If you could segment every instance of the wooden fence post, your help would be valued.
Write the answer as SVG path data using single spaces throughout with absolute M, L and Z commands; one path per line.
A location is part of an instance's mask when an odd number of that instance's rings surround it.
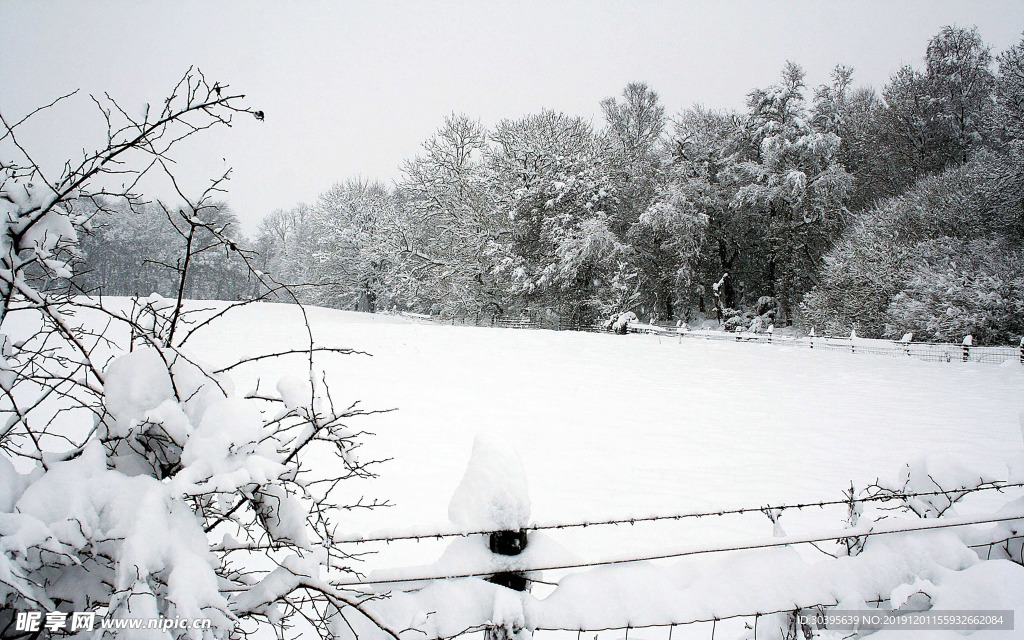
M 489 534 L 489 548 L 492 553 L 505 556 L 515 556 L 520 554 L 526 547 L 528 543 L 527 531 L 523 530 L 514 531 L 510 530 L 493 532 Z M 487 578 L 488 582 L 516 591 L 527 591 L 530 583 L 523 572 L 506 571 L 497 573 Z M 514 637 L 506 626 L 489 626 L 485 628 L 484 640 L 512 640 Z
M 526 482 L 526 474 L 521 461 L 510 443 L 491 435 L 481 433 L 474 440 L 472 453 L 464 475 L 450 500 L 448 514 L 453 523 L 465 530 L 487 532 L 486 543 L 481 535 L 473 544 L 486 545 L 492 560 L 491 569 L 485 580 L 496 586 L 489 591 L 498 591 L 503 588 L 521 592 L 529 591 L 530 582 L 527 572 L 510 556 L 518 556 L 528 547 L 527 528 L 529 524 L 530 506 Z M 494 609 L 484 627 L 484 640 L 511 640 L 522 631 L 522 624 L 517 617 L 503 605 L 517 599 L 506 593 L 494 601 Z
M 910 332 L 906 332 L 900 339 L 899 343 L 905 345 L 904 350 L 905 355 L 909 356 L 911 355 L 909 346 L 912 341 L 914 333 Z
M 517 556 L 528 546 L 528 538 L 526 530 L 517 531 L 497 531 L 489 534 L 489 548 L 492 553 L 505 556 Z M 528 581 L 523 572 L 500 572 L 489 577 L 486 581 L 517 591 L 526 591 L 528 587 Z
M 1024 337 L 1022 337 L 1020 343 L 1020 362 L 1023 366 L 1024 364 Z
M 973 336 L 969 334 L 965 336 L 962 342 L 962 362 L 969 362 L 970 349 L 972 345 L 973 341 Z

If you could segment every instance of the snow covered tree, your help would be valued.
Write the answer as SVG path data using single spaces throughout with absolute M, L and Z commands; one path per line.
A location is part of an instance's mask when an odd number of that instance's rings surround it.
M 898 180 L 904 184 L 909 184 L 921 176 L 941 170 L 949 162 L 945 152 L 948 146 L 944 131 L 935 124 L 939 118 L 939 105 L 930 98 L 928 78 L 922 73 L 909 66 L 904 66 L 893 75 L 889 83 L 882 91 L 886 107 L 882 114 L 884 123 L 885 141 L 897 159 L 892 171 L 904 173 Z
M 885 144 L 900 160 L 890 170 L 896 173 L 903 172 L 902 182 L 907 185 L 924 175 L 939 172 L 951 164 L 967 162 L 971 151 L 985 141 L 994 81 L 991 52 L 975 30 L 947 26 L 929 41 L 925 58 L 926 66 L 924 73 L 906 65 L 896 73 L 883 91 L 886 108 L 881 115 Z
M 1013 284 L 1005 269 L 1016 262 L 1013 252 L 1000 248 L 1022 241 L 1021 206 L 1024 202 L 1024 173 L 1013 157 L 994 153 L 978 153 L 972 162 L 920 180 L 903 195 L 883 201 L 863 215 L 825 257 L 817 286 L 805 297 L 802 305 L 803 323 L 834 333 L 846 334 L 854 323 L 859 335 L 870 337 L 898 336 L 909 329 L 937 337 L 936 329 L 929 329 L 929 318 L 953 309 L 956 316 L 962 316 L 958 308 L 982 308 L 981 300 L 993 303 L 990 312 L 1003 318 L 997 324 L 1002 327 L 1014 326 L 1012 306 L 999 301 Z M 978 255 L 990 250 L 1007 262 L 1002 269 Z M 967 247 L 951 253 L 962 258 L 940 258 L 941 252 L 954 246 Z M 902 294 L 901 302 L 888 312 L 891 303 Z M 943 279 L 948 286 L 935 286 L 935 279 Z
M 606 167 L 600 162 L 597 142 L 590 125 L 580 119 L 549 110 L 517 120 L 504 120 L 497 125 L 491 137 L 496 145 L 487 156 L 500 212 L 508 217 L 511 234 L 498 243 L 496 273 L 507 281 L 508 290 L 527 308 L 550 309 L 564 317 L 587 322 L 604 313 L 616 300 L 609 287 L 625 263 L 620 257 L 624 249 L 612 230 L 608 210 L 615 197 Z
M 729 206 L 736 187 L 723 180 L 723 170 L 734 161 L 739 118 L 736 114 L 711 110 L 696 106 L 679 113 L 672 121 L 672 131 L 667 137 L 668 154 L 662 179 L 647 210 L 643 212 L 630 238 L 642 259 L 647 255 L 660 257 L 676 297 L 674 303 L 683 307 L 696 306 L 701 313 L 711 307 L 710 285 L 718 280 L 723 272 L 734 272 L 748 254 L 753 229 L 742 220 L 742 213 Z M 653 243 L 657 248 L 644 250 Z M 733 305 L 730 288 L 729 305 Z
M 262 624 L 288 625 L 302 619 L 308 631 L 335 638 L 355 614 L 372 621 L 361 595 L 332 584 L 349 569 L 347 558 L 333 549 L 334 519 L 332 488 L 341 479 L 373 475 L 352 453 L 357 437 L 345 422 L 362 412 L 353 404 L 337 408 L 313 358 L 316 351 L 349 352 L 316 345 L 310 332 L 303 353 L 309 364 L 306 376 L 279 380 L 275 390 L 234 391 L 229 372 L 275 355 L 256 355 L 214 369 L 190 354 L 190 340 L 245 302 L 197 307 L 183 299 L 192 270 L 208 251 L 235 253 L 269 292 L 279 287 L 251 266 L 251 256 L 226 232 L 218 199 L 225 174 L 196 197 L 186 197 L 170 171 L 172 154 L 188 137 L 213 127 L 231 125 L 235 115 L 250 114 L 262 121 L 264 114 L 241 105 L 242 96 L 190 69 L 158 109 L 125 109 L 108 97 L 95 98 L 108 125 L 106 145 L 66 164 L 57 176 L 37 165 L 18 133 L 24 119 L 10 119 L 0 111 L 4 162 L 0 163 L 0 209 L 4 231 L 0 245 L 0 474 L 0 601 L 6 611 L 85 612 L 106 621 L 130 618 L 209 619 L 211 628 L 165 628 L 160 637 L 227 638 L 254 632 Z M 149 173 L 163 173 L 178 192 L 177 202 L 157 202 L 185 240 L 173 268 L 176 296 L 110 300 L 76 295 L 75 289 L 49 287 L 54 280 L 74 279 L 69 265 L 79 251 L 79 238 L 99 205 L 115 200 L 137 209 L 143 198 L 130 189 Z M 324 485 L 307 476 L 304 455 L 318 447 L 338 455 L 337 477 Z
M 82 199 L 75 203 L 76 209 L 83 212 L 92 210 L 89 231 L 81 237 L 81 258 L 74 266 L 76 285 L 89 294 L 124 295 L 147 295 L 154 292 L 170 297 L 174 284 L 172 272 L 162 265 L 172 262 L 176 256 L 174 250 L 176 234 L 164 215 L 152 204 L 141 204 L 133 209 L 124 202 L 99 202 L 98 208 L 89 200 Z
M 310 215 L 304 221 L 302 233 L 311 245 L 312 252 L 307 258 L 305 283 L 312 285 L 307 291 L 307 299 L 320 305 L 369 312 L 390 307 L 393 302 L 388 286 L 389 275 L 397 259 L 392 244 L 396 230 L 397 204 L 394 194 L 381 183 L 362 180 L 351 180 L 336 185 L 320 196 Z
M 487 149 L 487 133 L 479 122 L 462 115 L 453 114 L 447 118 L 441 128 L 423 144 L 423 153 L 403 165 L 404 178 L 398 186 L 401 214 L 397 227 L 397 251 L 401 262 L 396 283 L 405 303 L 419 310 L 454 315 L 492 313 L 502 313 L 505 302 L 494 277 L 493 244 L 507 231 L 506 222 L 497 215 L 485 161 Z
M 102 206 L 90 219 L 90 228 L 81 241 L 81 259 L 74 264 L 76 286 L 91 294 L 114 295 L 147 295 L 154 292 L 169 298 L 176 294 L 178 259 L 188 239 L 184 222 L 176 212 L 163 212 L 157 203 L 142 204 L 134 210 L 123 203 L 114 202 Z M 194 240 L 195 249 L 208 248 L 198 252 L 189 270 L 190 274 L 185 287 L 185 297 L 192 299 L 234 300 L 246 295 L 252 287 L 244 263 L 232 252 L 223 251 L 219 241 L 204 229 L 199 229 Z M 210 225 L 241 247 L 246 242 L 239 232 L 237 217 L 225 203 L 214 203 L 209 214 Z M 80 210 L 93 206 L 90 201 L 76 203 Z
M 872 87 L 852 87 L 853 69 L 839 64 L 833 70 L 830 84 L 821 85 L 815 91 L 812 112 L 812 122 L 816 130 L 838 136 L 840 140 L 837 160 L 853 178 L 847 205 L 851 211 L 859 211 L 871 205 L 874 201 L 899 194 L 913 180 L 906 177 L 885 141 L 881 124 L 884 120 L 885 104 Z
M 305 299 L 306 292 L 304 288 L 297 288 L 300 283 L 309 283 L 310 279 L 308 272 L 315 238 L 305 235 L 306 225 L 312 214 L 312 208 L 306 204 L 300 204 L 288 210 L 279 209 L 266 216 L 260 223 L 254 243 L 254 248 L 256 263 L 261 272 L 275 274 L 275 279 L 295 286 L 300 299 Z M 287 295 L 270 293 L 276 298 L 285 301 L 292 301 Z M 256 295 L 268 295 L 257 284 L 255 291 Z
M 175 230 L 176 240 L 171 246 L 178 247 L 178 255 L 190 250 L 194 253 L 189 266 L 189 276 L 185 281 L 184 296 L 190 299 L 238 300 L 244 298 L 252 287 L 248 266 L 240 258 L 237 249 L 248 248 L 248 240 L 242 235 L 237 215 L 226 202 L 215 199 L 204 205 L 203 225 L 193 229 L 179 207 L 177 211 L 163 210 L 164 216 Z M 180 266 L 176 261 L 167 265 L 176 275 L 180 273 Z
M 995 86 L 996 118 L 994 124 L 996 135 L 1005 140 L 1017 140 L 1017 146 L 1024 145 L 1024 39 L 1002 53 L 998 59 L 998 71 Z
M 666 122 L 664 111 L 657 93 L 643 83 L 631 83 L 626 86 L 622 93 L 622 100 L 611 97 L 600 102 L 607 126 L 602 139 L 608 170 L 615 184 L 617 196 L 616 205 L 610 213 L 613 232 L 624 238 L 631 227 L 651 203 L 658 185 L 661 171 L 659 154 L 660 138 Z
M 998 239 L 978 239 L 965 242 L 943 237 L 914 247 L 915 259 L 906 284 L 890 303 L 886 311 L 886 319 L 889 325 L 923 338 L 944 342 L 957 342 L 967 335 L 973 335 L 976 344 L 1014 344 L 1024 333 L 1024 253 L 1019 246 Z
M 676 316 L 694 280 L 698 254 L 708 222 L 708 216 L 702 209 L 702 202 L 695 200 L 691 181 L 682 178 L 679 183 L 670 181 L 658 188 L 651 202 L 632 227 L 627 237 L 637 272 L 644 274 L 644 285 L 651 308 L 668 319 Z
M 667 318 L 674 317 L 684 289 L 691 283 L 693 257 L 698 247 L 704 217 L 687 198 L 686 189 L 672 183 L 662 136 L 667 121 L 658 94 L 642 83 L 631 83 L 624 89 L 621 101 L 611 97 L 600 103 L 608 126 L 603 133 L 604 153 L 617 198 L 610 207 L 611 229 L 628 249 L 628 271 L 635 274 L 641 297 L 641 306 Z
M 847 335 L 854 325 L 859 335 L 866 337 L 880 337 L 886 333 L 885 312 L 891 299 L 901 290 L 904 282 L 903 274 L 909 259 L 909 249 L 898 241 L 900 220 L 890 212 L 905 205 L 903 199 L 895 198 L 883 203 L 852 225 L 832 250 L 824 256 L 818 276 L 818 284 L 804 296 L 801 306 L 801 322 L 807 327 L 813 327 L 822 335 Z
M 983 41 L 976 27 L 969 29 L 946 26 L 927 44 L 926 63 L 930 99 L 939 106 L 936 124 L 949 145 L 944 155 L 954 162 L 966 162 L 972 149 L 983 141 L 987 112 L 991 110 L 991 96 L 994 84 L 990 48 Z
M 745 136 L 750 147 L 750 157 L 737 162 L 728 170 L 738 187 L 732 205 L 742 210 L 762 231 L 766 269 L 763 280 L 770 290 L 765 292 L 777 299 L 782 313 L 788 321 L 792 321 L 792 311 L 801 294 L 810 289 L 818 262 L 846 223 L 846 201 L 852 180 L 838 160 L 840 139 L 837 135 L 814 130 L 804 100 L 804 72 L 797 64 L 787 63 L 778 84 L 763 90 L 757 89 L 749 94 Z

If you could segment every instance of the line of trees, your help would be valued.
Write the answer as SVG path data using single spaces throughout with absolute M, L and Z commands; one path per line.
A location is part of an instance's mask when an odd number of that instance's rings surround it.
M 149 296 L 153 292 L 165 297 L 177 297 L 179 287 L 186 299 L 240 300 L 255 293 L 256 279 L 236 252 L 230 250 L 225 240 L 243 247 L 247 242 L 242 236 L 236 215 L 225 202 L 212 201 L 203 209 L 209 226 L 193 230 L 185 216 L 156 202 L 127 203 L 109 198 L 98 197 L 76 202 L 76 209 L 90 220 L 88 232 L 80 240 L 81 259 L 76 268 L 75 286 L 86 292 L 101 292 L 107 295 Z M 193 251 L 184 281 L 180 277 L 183 266 L 182 254 L 191 235 Z
M 787 62 L 775 84 L 752 90 L 742 112 L 692 107 L 669 117 L 655 90 L 639 82 L 601 103 L 604 122 L 597 127 L 578 117 L 549 110 L 499 122 L 489 129 L 467 115 L 451 114 L 417 156 L 402 163 L 402 178 L 393 186 L 359 179 L 338 183 L 312 203 L 274 212 L 265 218 L 250 245 L 262 256 L 264 268 L 287 281 L 316 285 L 302 289 L 305 302 L 368 311 L 396 309 L 447 315 L 542 314 L 585 323 L 619 310 L 691 321 L 715 308 L 713 284 L 722 281 L 718 302 L 728 310 L 754 307 L 762 295 L 775 298 L 778 323 L 812 325 L 823 331 L 882 336 L 912 331 L 925 338 L 950 339 L 973 331 L 978 341 L 1001 341 L 1023 333 L 1021 263 L 1024 125 L 1024 41 L 995 57 L 975 29 L 945 27 L 927 43 L 923 68 L 903 66 L 881 90 L 855 86 L 852 68 L 837 65 L 828 84 L 809 89 L 801 66 Z

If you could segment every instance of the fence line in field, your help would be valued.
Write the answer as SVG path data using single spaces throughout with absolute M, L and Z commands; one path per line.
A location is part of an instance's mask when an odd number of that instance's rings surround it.
M 802 348 L 830 350 L 864 354 L 913 357 L 924 361 L 941 362 L 974 362 L 1000 364 L 1017 358 L 1024 366 L 1024 337 L 1019 346 L 975 346 L 969 342 L 957 344 L 953 343 L 886 341 L 864 341 L 847 337 L 825 336 L 810 336 L 802 338 L 783 337 L 766 332 L 731 332 L 708 330 L 682 330 L 669 326 L 653 324 L 631 323 L 628 330 L 632 333 L 643 333 L 677 337 L 680 342 L 685 338 L 766 344 L 785 344 Z M 522 329 L 543 329 L 561 331 L 607 332 L 607 328 L 600 324 L 586 324 L 563 319 L 538 319 L 522 316 L 483 316 L 446 319 L 429 315 L 404 313 L 403 316 L 416 321 L 465 326 L 477 326 Z
M 787 345 L 803 348 L 848 352 L 854 354 L 883 355 L 897 357 L 913 357 L 924 361 L 943 362 L 974 362 L 998 364 L 1017 359 L 1024 365 L 1024 339 L 1019 347 L 1007 346 L 975 346 L 969 343 L 956 344 L 952 343 L 886 341 L 852 339 L 848 337 L 818 336 L 795 338 L 776 336 L 769 333 L 728 333 L 716 331 L 679 331 L 679 341 L 684 337 L 700 339 Z
M 837 557 L 815 543 L 835 542 L 857 551 L 872 537 L 899 534 L 919 534 L 930 531 L 1024 521 L 1024 508 L 1019 512 L 940 518 L 946 509 L 940 504 L 935 518 L 865 521 L 848 527 L 803 534 L 753 538 L 745 541 L 702 545 L 582 561 L 557 559 L 518 563 L 512 558 L 527 547 L 527 531 L 624 524 L 762 512 L 775 522 L 779 511 L 830 506 L 851 506 L 857 504 L 942 496 L 952 505 L 968 494 L 1024 488 L 1024 482 L 1002 483 L 978 478 L 979 485 L 919 492 L 895 491 L 872 485 L 874 493 L 861 497 L 848 494 L 842 499 L 670 514 L 572 522 L 536 523 L 515 531 L 472 530 L 395 533 L 374 537 L 333 540 L 337 543 L 436 539 L 488 534 L 490 552 L 504 559 L 481 570 L 471 566 L 447 571 L 426 567 L 390 570 L 378 577 L 357 575 L 352 580 L 332 582 L 333 587 L 368 593 L 380 588 L 416 594 L 428 582 L 477 578 L 517 591 L 529 591 L 529 584 L 561 585 L 530 574 L 546 571 L 556 572 L 615 566 L 712 554 L 808 545 L 829 556 Z M 669 640 L 675 627 L 709 624 L 713 640 L 720 622 L 740 623 L 757 638 L 759 622 L 763 633 L 789 629 L 784 637 L 797 637 L 806 616 L 840 604 L 836 601 L 800 605 L 798 600 L 762 603 L 764 610 L 744 611 L 735 605 L 704 613 L 701 608 L 690 614 L 672 613 L 672 609 L 638 618 L 629 614 L 587 623 L 572 621 L 580 627 L 559 626 L 558 621 L 546 627 L 542 618 L 529 627 L 530 632 L 575 633 L 582 640 L 582 633 L 597 633 L 621 630 L 628 636 L 632 629 L 668 628 Z M 1019 526 L 1015 525 L 963 542 L 980 556 L 992 558 L 993 550 L 1024 566 L 1024 548 L 1018 562 L 1016 544 L 1024 535 Z M 455 633 L 439 637 L 421 630 L 425 639 L 447 640 L 482 632 L 484 640 L 512 640 L 519 637 L 515 630 L 484 618 Z M 878 593 L 875 600 L 864 601 L 879 607 L 889 599 Z M 690 633 L 702 634 L 699 628 L 691 628 Z M 510 548 L 505 545 L 510 541 L 519 541 Z
M 711 625 L 710 639 L 715 640 L 718 623 L 749 618 L 755 619 L 751 628 L 754 633 L 754 639 L 757 639 L 758 622 L 761 618 L 781 614 L 795 614 L 805 611 L 823 612 L 826 608 L 839 606 L 837 601 L 803 605 L 795 604 L 786 608 L 753 612 L 748 612 L 693 619 L 661 622 L 587 628 L 553 627 L 538 626 L 532 629 L 533 632 L 568 632 L 577 634 L 577 640 L 582 640 L 582 633 L 598 633 L 614 631 L 621 631 L 625 633 L 624 640 L 629 640 L 630 630 L 668 629 L 667 640 L 672 640 L 674 627 L 685 627 L 698 624 Z M 484 631 L 487 626 L 477 626 L 456 634 L 435 640 L 450 640 L 469 634 Z M 879 594 L 877 598 L 865 602 L 877 606 L 890 601 Z
M 530 629 L 531 633 L 548 632 L 577 633 L 577 640 L 583 640 L 582 633 L 600 633 L 614 631 L 625 632 L 624 640 L 629 640 L 630 631 L 660 629 L 668 629 L 666 640 L 672 640 L 673 632 L 676 627 L 686 627 L 694 625 L 711 625 L 710 639 L 715 640 L 718 623 L 747 619 L 753 619 L 753 624 L 745 627 L 753 631 L 754 640 L 758 638 L 758 624 L 761 618 L 782 614 L 791 614 L 795 616 L 804 612 L 825 613 L 826 609 L 840 605 L 838 600 L 803 605 L 795 603 L 788 607 L 768 610 L 726 614 L 707 617 L 649 623 L 585 627 L 558 627 L 537 626 Z M 453 634 L 434 638 L 434 640 L 452 640 L 471 634 L 485 632 L 493 629 L 492 625 L 479 624 Z M 864 603 L 878 607 L 891 600 L 879 594 L 874 598 Z M 798 621 L 793 619 L 795 630 L 799 629 Z M 903 613 L 911 615 L 917 612 L 909 610 Z M 865 609 L 864 614 L 870 614 L 872 609 Z M 813 613 L 808 616 L 813 617 Z
M 1012 488 L 1024 488 L 1024 483 L 992 483 L 981 486 L 947 489 L 925 492 L 889 492 L 860 497 L 776 505 L 772 505 L 654 515 L 644 515 L 596 520 L 565 522 L 537 523 L 520 528 L 524 532 L 617 525 L 633 525 L 644 522 L 673 521 L 694 518 L 715 517 L 772 511 L 799 510 L 810 508 L 902 500 L 910 498 L 944 496 L 954 502 L 966 495 L 986 491 L 1000 491 Z M 491 534 L 493 529 L 481 530 L 440 530 L 423 533 L 399 533 L 387 535 L 358 537 L 340 537 L 332 539 L 333 544 L 358 544 L 362 543 L 433 540 Z
M 618 626 L 611 626 L 587 628 L 553 627 L 534 627 L 532 631 L 557 632 L 567 632 L 578 633 L 577 637 L 581 640 L 580 633 L 598 633 L 612 631 L 624 631 L 628 640 L 630 630 L 669 628 L 668 640 L 671 640 L 672 628 L 700 624 L 713 624 L 712 635 L 713 640 L 715 631 L 714 627 L 719 622 L 747 618 L 759 618 L 777 614 L 792 613 L 798 611 L 822 609 L 837 606 L 838 602 L 797 605 L 782 609 L 736 614 L 730 614 L 714 617 L 675 621 Z M 489 625 L 479 625 L 464 630 L 458 633 L 442 637 L 434 640 L 453 640 L 465 635 L 485 631 Z M 889 600 L 880 597 L 867 602 L 873 604 L 881 604 Z
M 671 640 L 672 628 L 679 626 L 686 626 L 698 624 L 710 624 L 715 625 L 719 622 L 730 620 L 746 618 L 755 618 L 755 625 L 758 618 L 777 614 L 790 613 L 803 610 L 821 609 L 838 605 L 838 601 L 830 603 L 819 603 L 803 606 L 794 605 L 788 608 L 768 611 L 722 615 L 724 616 L 677 621 L 597 628 L 568 628 L 536 627 L 536 631 L 589 633 L 597 633 L 611 631 L 625 631 L 627 640 L 630 630 L 659 628 L 669 628 L 668 638 Z M 880 604 L 886 600 L 879 598 L 871 602 Z M 715 630 L 713 626 L 711 638 L 714 638 Z
M 873 486 L 878 492 L 861 497 L 847 495 L 843 499 L 657 515 L 590 521 L 532 524 L 517 532 L 486 530 L 399 534 L 335 541 L 356 543 L 377 541 L 418 540 L 490 534 L 490 552 L 505 557 L 501 563 L 480 570 L 438 571 L 410 568 L 407 575 L 392 570 L 379 577 L 364 577 L 331 583 L 335 588 L 362 591 L 368 588 L 394 588 L 414 594 L 428 582 L 477 578 L 518 591 L 528 591 L 530 584 L 559 585 L 531 574 L 547 571 L 581 570 L 720 553 L 762 550 L 807 544 L 828 555 L 832 555 L 815 543 L 837 541 L 858 548 L 873 536 L 919 533 L 972 526 L 1024 521 L 1024 512 L 941 518 L 922 517 L 916 520 L 876 520 L 836 529 L 803 534 L 753 538 L 745 541 L 703 545 L 583 561 L 551 561 L 518 564 L 511 558 L 526 548 L 526 531 L 624 524 L 762 512 L 772 517 L 785 510 L 943 496 L 952 504 L 972 493 L 1024 488 L 1024 482 L 1007 483 L 987 482 L 979 478 L 980 485 L 918 492 L 895 491 Z M 582 640 L 582 633 L 598 633 L 624 630 L 627 640 L 631 630 L 667 628 L 669 640 L 675 627 L 690 627 L 690 634 L 703 635 L 697 625 L 710 625 L 710 638 L 715 639 L 720 623 L 728 621 L 725 631 L 734 631 L 741 622 L 748 633 L 752 630 L 754 639 L 761 633 L 798 633 L 807 618 L 839 605 L 838 600 L 801 605 L 796 599 L 791 606 L 768 610 L 774 603 L 761 610 L 737 612 L 734 608 L 689 619 L 667 612 L 668 620 L 642 616 L 634 625 L 627 614 L 623 623 L 581 622 L 579 627 L 537 624 L 529 627 L 530 632 L 577 633 L 577 640 Z M 483 640 L 513 640 L 520 636 L 508 628 L 486 620 L 445 636 L 423 635 L 434 640 L 448 640 L 483 632 Z M 986 548 L 990 560 L 995 549 L 1004 547 L 1016 563 L 1016 551 L 1010 549 L 1010 543 L 1024 537 L 1024 532 L 1012 527 L 1006 532 L 999 531 L 998 540 L 986 535 L 983 542 L 965 543 L 984 558 Z M 496 538 L 505 534 L 517 535 L 523 544 L 513 551 L 496 548 Z M 878 592 L 876 599 L 864 601 L 882 613 L 889 613 L 880 606 L 889 599 Z
M 949 519 L 927 518 L 884 526 L 879 522 L 823 533 L 756 540 L 742 544 L 713 545 L 664 553 L 590 561 L 527 567 L 512 567 L 506 570 L 524 576 L 524 582 L 551 583 L 528 578 L 530 572 L 578 569 L 669 559 L 714 553 L 775 548 L 793 545 L 808 544 L 817 547 L 814 543 L 904 533 L 910 533 L 1023 520 L 1023 512 L 1011 515 L 995 515 Z M 799 630 L 796 615 L 802 612 L 820 612 L 839 605 L 838 600 L 801 605 L 795 602 L 783 608 L 733 613 L 689 619 L 589 627 L 534 626 L 530 628 L 530 632 L 576 632 L 578 640 L 582 640 L 581 633 L 596 633 L 621 630 L 625 631 L 627 640 L 631 629 L 669 628 L 667 640 L 671 640 L 673 627 L 702 624 L 711 624 L 711 639 L 715 638 L 718 623 L 731 620 L 753 619 L 753 628 L 748 623 L 745 628 L 753 630 L 756 640 L 760 618 L 781 614 L 794 614 L 783 623 Z M 484 571 L 422 576 L 407 576 L 332 583 L 337 588 L 353 588 L 467 578 L 482 578 L 494 581 L 494 569 Z M 435 640 L 448 640 L 483 631 L 487 640 L 511 640 L 512 634 L 488 621 L 468 627 L 457 633 L 435 638 Z M 1005 540 L 971 545 L 970 548 L 989 548 L 990 558 L 992 547 L 1022 537 L 1015 535 Z M 890 600 L 879 593 L 876 598 L 865 602 L 879 607 Z
M 581 562 L 553 563 L 534 566 L 514 566 L 505 570 L 523 573 L 599 567 L 678 558 L 715 553 L 763 549 L 855 538 L 927 531 L 968 526 L 1024 520 L 1024 512 L 1008 515 L 996 515 L 942 519 L 938 518 L 923 518 L 915 522 L 908 522 L 906 526 L 874 527 L 880 522 L 873 522 L 871 527 L 861 525 L 825 533 L 776 537 L 737 544 L 713 545 L 658 553 Z M 346 588 L 375 585 L 398 584 L 467 578 L 485 578 L 494 576 L 494 569 L 480 571 L 470 571 L 444 574 L 373 578 L 331 583 L 336 587 Z

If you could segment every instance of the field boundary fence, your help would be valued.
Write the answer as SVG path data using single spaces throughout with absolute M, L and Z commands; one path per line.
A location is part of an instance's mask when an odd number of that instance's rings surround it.
M 715 331 L 684 331 L 672 332 L 679 336 L 680 341 L 685 338 L 785 345 L 813 350 L 834 351 L 856 354 L 876 355 L 894 357 L 908 357 L 931 362 L 970 362 L 999 364 L 1015 360 L 1024 366 L 1024 338 L 1018 346 L 975 346 L 968 341 L 960 344 L 952 343 L 894 341 L 827 336 L 788 337 L 774 335 L 770 333 L 739 333 L 733 334 Z
M 898 503 L 892 509 L 906 508 L 910 501 L 940 497 L 950 506 L 971 494 L 1024 489 L 1024 482 L 979 481 L 978 484 L 931 491 L 899 491 L 874 485 L 858 495 L 852 489 L 841 499 L 758 505 L 663 514 L 647 514 L 586 520 L 533 523 L 513 531 L 458 528 L 409 529 L 380 535 L 340 537 L 332 541 L 337 545 L 357 545 L 480 537 L 491 553 L 504 558 L 497 571 L 494 564 L 474 570 L 430 572 L 428 565 L 402 570 L 390 570 L 381 575 L 359 576 L 335 586 L 346 589 L 392 589 L 400 593 L 416 593 L 435 581 L 479 579 L 518 591 L 528 591 L 534 583 L 560 589 L 560 583 L 536 578 L 534 574 L 544 571 L 562 572 L 560 579 L 575 574 L 566 571 L 635 566 L 639 563 L 732 552 L 745 552 L 808 545 L 825 554 L 838 558 L 817 545 L 824 542 L 846 543 L 852 557 L 863 549 L 869 538 L 901 534 L 916 535 L 941 530 L 991 524 L 1012 523 L 1009 535 L 999 534 L 990 540 L 973 537 L 967 546 L 975 550 L 980 560 L 991 559 L 995 549 L 1004 549 L 1010 560 L 1024 567 L 1024 525 L 1024 504 L 1021 509 L 965 517 L 940 513 L 931 517 L 896 519 L 883 518 L 868 522 L 847 521 L 845 528 L 792 535 L 780 534 L 738 542 L 696 545 L 676 549 L 561 562 L 516 563 L 512 557 L 528 546 L 528 536 L 535 532 L 560 529 L 635 525 L 639 523 L 762 513 L 775 523 L 784 511 L 843 506 L 851 513 L 860 512 L 860 506 L 871 503 Z M 760 629 L 761 637 L 809 638 L 810 629 L 797 625 L 797 620 L 841 606 L 837 599 L 819 598 L 812 602 L 790 601 L 779 607 L 756 607 L 746 610 L 726 607 L 713 615 L 671 616 L 658 620 L 641 617 L 618 624 L 603 623 L 570 625 L 545 623 L 544 617 L 516 628 L 486 618 L 455 633 L 433 635 L 418 630 L 416 637 L 431 640 L 446 640 L 481 632 L 486 640 L 524 639 L 520 632 L 567 634 L 596 634 L 621 631 L 628 640 L 631 631 L 648 630 L 642 637 L 650 639 L 650 629 L 663 629 L 667 640 L 673 640 L 673 632 L 684 627 L 689 637 L 716 638 L 725 623 L 734 624 L 724 637 L 735 637 L 737 629 L 756 639 Z M 883 612 L 890 595 L 884 591 L 864 604 Z M 519 541 L 510 550 L 508 540 Z
M 854 354 L 912 358 L 930 362 L 973 362 L 999 365 L 1009 361 L 1017 361 L 1024 367 L 1024 336 L 1017 346 L 975 346 L 968 335 L 962 343 L 917 342 L 900 340 L 864 339 L 850 336 L 813 336 L 795 337 L 778 335 L 772 332 L 729 332 L 717 330 L 690 329 L 666 324 L 629 323 L 629 333 L 653 335 L 676 338 L 679 343 L 695 339 L 756 344 L 786 345 L 811 350 L 842 352 Z M 403 312 L 402 316 L 415 321 L 460 326 L 471 326 L 534 330 L 575 331 L 602 333 L 613 333 L 602 324 L 586 324 L 562 318 L 540 318 L 530 315 L 508 316 L 443 317 Z

